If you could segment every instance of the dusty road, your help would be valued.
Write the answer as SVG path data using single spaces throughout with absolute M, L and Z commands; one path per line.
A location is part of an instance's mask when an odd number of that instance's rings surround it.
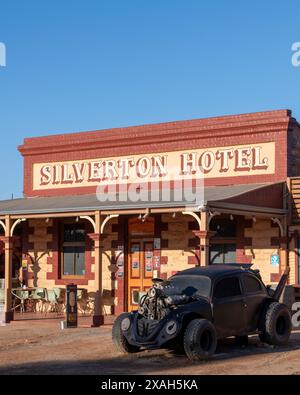
M 245 349 L 234 346 L 230 340 L 220 345 L 214 358 L 210 362 L 192 363 L 188 362 L 185 356 L 176 354 L 171 351 L 162 350 L 158 351 L 146 351 L 135 355 L 125 356 L 115 353 L 111 339 L 111 326 L 103 327 L 99 329 L 87 328 L 60 330 L 57 321 L 51 322 L 35 322 L 21 322 L 5 327 L 0 327 L 0 374 L 91 374 L 95 375 L 110 374 L 206 374 L 300 374 L 300 332 L 294 333 L 288 347 L 282 348 L 274 348 L 265 346 L 259 342 L 257 337 L 251 338 L 249 346 Z

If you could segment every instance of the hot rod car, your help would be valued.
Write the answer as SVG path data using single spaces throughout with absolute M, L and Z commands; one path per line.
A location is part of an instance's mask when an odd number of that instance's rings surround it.
M 275 291 L 262 282 L 259 272 L 252 270 L 250 266 L 244 267 L 237 265 L 212 265 L 207 267 L 197 267 L 180 272 L 165 281 L 160 279 L 153 279 L 153 285 L 141 299 L 138 310 L 130 313 L 123 313 L 115 321 L 112 333 L 113 341 L 117 349 L 124 353 L 130 353 L 137 352 L 141 349 L 150 349 L 166 347 L 173 342 L 181 343 L 188 358 L 192 360 L 200 360 L 209 358 L 215 353 L 218 339 L 234 336 L 240 344 L 247 344 L 249 334 L 258 333 L 261 341 L 274 345 L 283 345 L 288 342 L 291 331 L 291 315 L 287 306 L 278 302 L 286 282 L 288 273 L 284 273 Z

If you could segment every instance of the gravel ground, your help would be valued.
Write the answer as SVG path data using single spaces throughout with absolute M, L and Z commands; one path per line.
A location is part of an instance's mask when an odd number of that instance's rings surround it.
M 111 327 L 107 326 L 99 328 L 84 328 L 61 330 L 58 321 L 24 321 L 15 323 L 5 327 L 0 327 L 0 375 L 7 374 L 88 374 L 92 375 L 119 374 L 192 374 L 200 375 L 225 374 L 300 374 L 300 332 L 293 333 L 290 343 L 287 347 L 271 347 L 260 343 L 257 337 L 251 337 L 249 346 L 245 348 L 240 348 L 234 345 L 231 339 L 221 343 L 214 358 L 209 362 L 193 363 L 189 362 L 184 355 L 177 354 L 170 350 L 144 351 L 134 355 L 124 356 L 117 353 L 114 349 L 111 339 Z

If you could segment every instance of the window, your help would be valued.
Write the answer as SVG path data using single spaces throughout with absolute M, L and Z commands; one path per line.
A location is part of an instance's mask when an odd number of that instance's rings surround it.
M 256 279 L 254 277 L 245 275 L 244 277 L 243 275 L 243 286 L 244 284 L 245 293 L 253 293 L 260 292 L 262 289 L 260 282 Z
M 231 220 L 230 218 L 224 218 L 214 217 L 211 222 L 210 226 L 210 230 L 215 231 L 216 233 L 214 237 L 217 238 L 235 238 L 236 236 L 236 225 L 235 220 Z
M 241 295 L 241 290 L 239 280 L 237 277 L 229 277 L 231 278 L 226 278 L 218 282 L 215 288 L 214 294 L 215 298 L 219 299 L 223 298 L 236 296 Z
M 229 264 L 236 263 L 236 222 L 235 218 L 223 217 L 216 216 L 212 220 L 210 224 L 210 228 L 215 234 L 210 240 L 210 264 Z
M 75 224 L 64 224 L 63 228 L 62 241 L 62 251 L 61 258 L 62 262 L 61 269 L 61 274 L 63 278 L 70 277 L 74 278 L 79 277 L 85 276 L 85 244 L 86 232 L 84 224 Z
M 229 243 L 227 244 L 212 244 L 210 247 L 210 264 L 232 264 L 236 263 L 236 245 L 234 244 Z

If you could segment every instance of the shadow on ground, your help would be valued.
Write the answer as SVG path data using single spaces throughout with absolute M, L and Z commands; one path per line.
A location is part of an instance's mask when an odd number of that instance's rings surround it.
M 288 346 L 284 347 L 274 347 L 265 345 L 257 341 L 257 339 L 251 339 L 248 347 L 244 348 L 239 347 L 234 344 L 232 339 L 228 339 L 219 344 L 217 351 L 212 360 L 195 363 L 188 361 L 185 355 L 169 350 L 144 351 L 137 354 L 127 355 L 118 355 L 114 357 L 107 358 L 100 356 L 98 360 L 69 360 L 45 361 L 22 364 L 11 364 L 10 366 L 0 367 L 0 375 L 61 375 L 75 374 L 100 375 L 111 375 L 115 374 L 119 375 L 144 374 L 165 374 L 172 371 L 174 372 L 181 367 L 185 368 L 189 366 L 203 366 L 211 364 L 217 364 L 223 361 L 262 354 L 283 353 L 289 351 L 300 349 L 300 345 L 299 340 L 291 340 Z M 185 374 L 180 369 L 177 373 Z M 198 369 L 197 374 L 200 374 Z M 191 374 L 194 372 L 187 372 Z

